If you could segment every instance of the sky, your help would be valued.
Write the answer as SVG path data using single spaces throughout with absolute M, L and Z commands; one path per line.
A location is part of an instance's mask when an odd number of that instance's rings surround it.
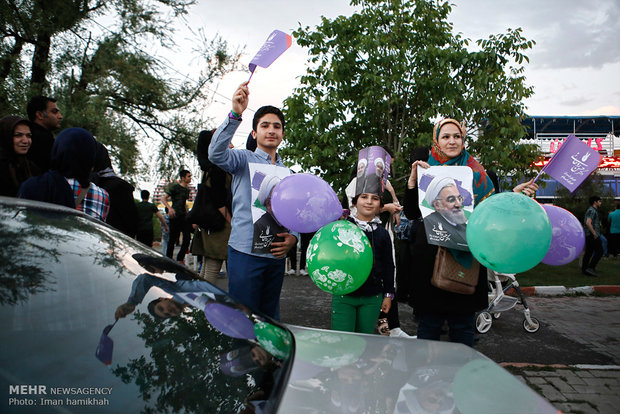
M 487 37 L 491 34 L 505 33 L 508 28 L 522 27 L 524 38 L 536 40 L 534 48 L 527 52 L 531 62 L 526 67 L 527 84 L 534 86 L 534 96 L 525 101 L 529 115 L 620 115 L 620 0 L 601 0 L 594 2 L 575 0 L 522 0 L 518 2 L 503 0 L 454 0 L 453 10 L 449 18 L 454 25 L 454 31 L 472 40 Z M 317 26 L 322 16 L 332 19 L 340 15 L 351 15 L 355 9 L 345 0 L 286 1 L 282 0 L 255 1 L 251 0 L 238 0 L 232 8 L 228 2 L 199 0 L 185 20 L 193 30 L 203 29 L 208 38 L 218 33 L 233 47 L 245 47 L 240 61 L 244 69 L 229 74 L 212 86 L 217 92 L 214 101 L 204 112 L 205 118 L 210 118 L 211 127 L 217 126 L 230 110 L 230 98 L 238 85 L 249 78 L 247 66 L 273 29 L 278 29 L 290 34 L 300 26 Z M 250 110 L 266 104 L 280 106 L 299 84 L 299 78 L 304 74 L 308 57 L 307 50 L 297 45 L 293 38 L 293 46 L 267 69 L 258 68 L 250 84 Z M 233 142 L 237 146 L 242 145 L 251 128 L 251 116 L 246 117 Z M 180 28 L 175 37 L 182 51 L 191 43 L 189 31 Z M 198 69 L 191 62 L 175 68 L 191 77 Z M 174 58 L 177 64 L 183 59 Z

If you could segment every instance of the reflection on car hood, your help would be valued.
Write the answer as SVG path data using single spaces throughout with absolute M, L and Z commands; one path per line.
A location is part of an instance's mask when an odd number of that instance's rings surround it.
M 279 411 L 285 413 L 474 413 L 478 414 L 517 413 L 558 413 L 556 409 L 503 368 L 473 349 L 460 344 L 349 333 L 288 326 L 294 335 L 296 347 L 294 363 Z M 513 405 L 508 401 L 519 401 Z

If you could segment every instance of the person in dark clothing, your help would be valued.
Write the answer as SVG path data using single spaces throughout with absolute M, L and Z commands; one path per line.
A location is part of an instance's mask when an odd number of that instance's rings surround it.
M 21 183 L 33 176 L 38 175 L 39 171 L 35 164 L 28 160 L 27 155 L 32 143 L 32 136 L 30 126 L 30 122 L 19 116 L 8 116 L 0 119 L 0 195 L 12 197 L 16 197 Z
M 472 295 L 457 294 L 434 287 L 430 282 L 433 272 L 438 245 L 428 244 L 425 223 L 421 222 L 414 242 L 413 261 L 416 265 L 411 294 L 414 310 L 419 319 L 417 335 L 419 339 L 439 340 L 444 321 L 448 322 L 450 340 L 473 346 L 475 329 L 475 312 L 486 307 L 488 303 L 486 269 L 481 265 L 476 290 Z M 431 165 L 468 165 L 474 172 L 475 205 L 494 193 L 494 188 L 483 167 L 469 155 L 464 146 L 466 133 L 463 125 L 452 119 L 446 119 L 436 124 L 433 133 L 433 145 L 428 162 L 418 161 L 413 163 L 407 186 L 404 211 L 408 219 L 415 220 L 421 217 L 418 200 L 417 165 L 427 168 Z M 462 253 L 472 255 L 468 251 Z
M 199 134 L 196 153 L 199 164 L 202 171 L 209 171 L 213 164 L 209 161 L 208 156 L 208 150 L 214 130 L 202 130 Z
M 589 198 L 590 205 L 585 214 L 584 221 L 584 226 L 586 238 L 586 245 L 584 255 L 582 261 L 582 274 L 589 276 L 598 277 L 598 273 L 594 270 L 597 264 L 603 255 L 603 247 L 601 241 L 601 229 L 600 220 L 598 212 L 598 208 L 602 205 L 602 200 L 597 194 Z
M 54 138 L 52 131 L 59 129 L 63 118 L 54 98 L 43 96 L 34 96 L 29 101 L 27 105 L 27 114 L 31 124 L 32 140 L 32 144 L 27 157 L 38 167 L 41 172 L 45 172 L 50 168 L 51 154 Z
M 168 232 L 169 232 L 168 226 L 161 212 L 154 204 L 149 202 L 150 193 L 146 190 L 141 190 L 141 197 L 142 201 L 136 205 L 138 216 L 138 225 L 136 239 L 148 246 L 152 246 L 153 242 L 153 224 L 152 219 L 154 213 L 157 216 L 161 224 L 161 228 Z
M 396 299 L 400 302 L 409 303 L 410 299 L 411 285 L 416 269 L 412 260 L 413 252 L 413 242 L 415 238 L 421 218 L 418 220 L 408 220 L 401 210 L 401 224 L 403 219 L 407 221 L 402 225 L 397 226 L 398 235 L 394 243 L 398 245 L 396 263 Z M 410 153 L 409 162 L 411 164 L 419 160 L 427 160 L 430 153 L 429 147 L 417 147 Z
M 191 182 L 192 176 L 191 172 L 187 170 L 180 170 L 180 180 L 171 184 L 167 187 L 162 201 L 168 210 L 168 214 L 170 218 L 170 239 L 167 247 L 166 256 L 172 258 L 175 244 L 178 240 L 180 233 L 184 234 L 180 250 L 177 255 L 177 261 L 184 262 L 184 258 L 190 244 L 191 232 L 191 226 L 186 220 L 187 210 L 186 205 L 190 192 L 188 187 Z
M 91 181 L 108 192 L 110 204 L 110 207 L 106 222 L 130 237 L 134 238 L 136 236 L 138 224 L 138 213 L 133 196 L 134 188 L 131 184 L 116 175 L 113 169 L 107 148 L 98 141 L 97 146 L 94 170 L 91 176 Z
M 447 321 L 449 328 L 449 336 L 451 341 L 473 346 L 475 330 L 475 312 L 486 308 L 488 304 L 487 287 L 487 268 L 480 266 L 478 281 L 474 293 L 470 295 L 454 293 L 434 287 L 431 283 L 438 246 L 428 243 L 424 222 L 420 222 L 415 236 L 412 261 L 415 265 L 415 271 L 413 275 L 411 295 L 414 314 L 419 318 L 417 337 L 423 339 L 439 340 L 443 325 Z M 406 217 L 412 221 L 421 218 L 418 196 L 417 167 L 427 168 L 431 166 L 448 165 L 467 166 L 473 170 L 474 205 L 477 205 L 495 192 L 493 184 L 483 167 L 466 151 L 464 144 L 466 133 L 465 126 L 454 119 L 444 119 L 436 124 L 433 131 L 433 144 L 428 162 L 416 160 L 412 165 L 410 176 L 407 183 L 404 210 Z M 532 180 L 514 187 L 513 191 L 533 195 L 538 187 Z M 471 255 L 469 252 L 449 249 L 454 256 Z
M 200 166 L 203 171 L 202 184 L 209 189 L 209 196 L 213 201 L 214 205 L 225 219 L 224 229 L 212 232 L 202 229 L 197 233 L 203 248 L 203 263 L 200 272 L 200 278 L 214 284 L 218 276 L 223 262 L 228 258 L 228 241 L 231 231 L 232 209 L 231 175 L 226 172 L 208 160 L 208 149 L 215 129 L 210 131 L 201 131 L 198 139 L 197 154 Z
M 81 128 L 70 128 L 62 131 L 55 140 L 51 151 L 50 169 L 41 176 L 30 178 L 22 184 L 18 193 L 18 197 L 58 204 L 77 209 L 104 221 L 109 209 L 109 200 L 107 192 L 90 181 L 89 177 L 95 163 L 96 147 L 96 141 L 90 132 Z M 87 192 L 82 195 L 83 190 Z

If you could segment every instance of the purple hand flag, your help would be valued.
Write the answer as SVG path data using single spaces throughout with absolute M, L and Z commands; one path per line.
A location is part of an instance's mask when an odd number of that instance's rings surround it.
M 253 74 L 257 66 L 265 68 L 269 67 L 275 60 L 291 46 L 292 42 L 291 36 L 279 30 L 274 30 L 269 36 L 264 44 L 249 64 L 249 69 L 252 75 Z
M 100 338 L 100 340 L 96 349 L 96 358 L 106 365 L 110 365 L 112 361 L 113 350 L 114 344 L 112 339 L 108 336 L 111 330 L 114 326 L 118 320 L 117 319 L 114 323 L 105 327 Z
M 600 162 L 600 157 L 599 153 L 573 135 L 569 135 L 560 148 L 551 159 L 541 172 L 545 172 L 567 188 L 570 192 L 574 192 L 582 183 L 598 166 Z

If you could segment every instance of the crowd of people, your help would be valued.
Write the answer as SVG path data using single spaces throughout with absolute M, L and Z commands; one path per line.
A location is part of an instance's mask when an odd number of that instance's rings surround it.
M 150 192 L 143 190 L 138 204 L 133 199 L 134 186 L 115 174 L 107 148 L 83 128 L 66 128 L 54 137 L 53 132 L 61 127 L 62 116 L 54 98 L 34 96 L 27 106 L 28 119 L 13 115 L 0 119 L 0 194 L 54 203 L 77 209 L 107 223 L 151 247 L 154 237 L 152 222 L 154 214 L 161 222 L 163 253 L 173 259 L 174 247 L 183 236 L 175 259 L 182 264 L 188 251 L 200 257 L 200 278 L 214 284 L 224 263 L 227 269 L 229 294 L 242 304 L 278 320 L 280 316 L 280 295 L 288 257 L 295 273 L 297 249 L 301 250 L 301 274 L 306 276 L 305 251 L 313 234 L 300 234 L 283 227 L 272 214 L 270 196 L 277 182 L 290 174 L 277 150 L 285 136 L 285 118 L 279 108 L 263 105 L 253 116 L 251 133 L 244 149 L 234 149 L 231 141 L 250 102 L 247 82 L 238 87 L 232 98 L 232 110 L 217 130 L 201 132 L 197 142 L 197 155 L 202 173 L 199 189 L 208 195 L 209 205 L 218 215 L 218 223 L 203 224 L 188 216 L 187 203 L 193 176 L 189 170 L 182 169 L 176 180 L 166 187 L 161 201 L 165 207 L 165 215 L 149 200 Z M 358 289 L 346 295 L 334 295 L 332 301 L 332 329 L 410 337 L 400 329 L 397 301 L 407 301 L 413 308 L 418 324 L 417 338 L 437 340 L 447 323 L 450 340 L 474 346 L 475 313 L 487 307 L 487 269 L 480 264 L 477 283 L 471 294 L 458 293 L 435 286 L 431 280 L 436 269 L 439 244 L 462 266 L 470 269 L 476 262 L 467 248 L 464 230 L 467 219 L 463 211 L 465 199 L 459 189 L 463 183 L 450 177 L 437 177 L 425 183 L 423 200 L 419 197 L 420 171 L 439 166 L 459 166 L 471 169 L 472 182 L 465 185 L 472 189 L 472 208 L 498 191 L 490 173 L 466 151 L 466 125 L 453 119 L 445 119 L 435 125 L 431 147 L 419 147 L 410 155 L 411 169 L 402 205 L 387 177 L 393 156 L 387 148 L 374 147 L 380 156 L 369 156 L 368 149 L 361 149 L 359 162 L 354 166 L 342 217 L 357 226 L 371 240 L 373 263 L 370 275 Z M 584 223 L 587 238 L 582 270 L 584 274 L 596 275 L 595 267 L 602 254 L 598 210 L 601 197 L 592 197 Z M 618 254 L 619 214 L 617 210 L 609 216 L 613 230 L 612 254 Z M 532 180 L 516 186 L 513 190 L 533 197 L 538 187 Z M 427 231 L 432 229 L 449 238 L 457 245 L 435 243 Z M 427 217 L 423 217 L 421 205 L 433 210 Z

